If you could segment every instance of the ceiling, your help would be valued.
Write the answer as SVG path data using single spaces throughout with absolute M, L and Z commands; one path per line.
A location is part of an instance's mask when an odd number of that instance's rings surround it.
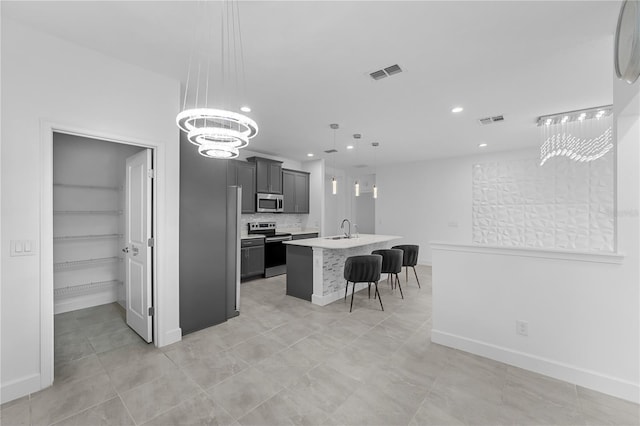
M 236 101 L 253 107 L 250 116 L 258 122 L 261 132 L 251 141 L 250 150 L 306 161 L 309 152 L 345 168 L 361 164 L 384 164 L 516 149 L 538 145 L 535 119 L 541 115 L 612 103 L 613 39 L 620 2 L 614 1 L 500 1 L 442 2 L 358 1 L 354 2 L 308 1 L 286 2 L 257 1 L 239 3 L 246 72 L 246 97 Z M 2 15 L 61 38 L 185 82 L 190 52 L 196 39 L 207 30 L 202 17 L 215 14 L 222 3 L 174 1 L 107 2 L 2 2 Z M 372 80 L 368 73 L 398 63 L 405 72 L 377 81 Z M 480 127 L 477 118 L 503 114 L 506 121 Z M 341 124 L 335 135 L 338 154 L 323 153 L 334 145 L 330 123 Z M 364 135 L 354 151 L 344 150 L 355 132 Z M 460 114 L 450 113 L 453 106 L 465 107 Z M 381 143 L 378 149 L 370 147 L 373 141 Z M 210 22 L 219 23 L 219 15 Z

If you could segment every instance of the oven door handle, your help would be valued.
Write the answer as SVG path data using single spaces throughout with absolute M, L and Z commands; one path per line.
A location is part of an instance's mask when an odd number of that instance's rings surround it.
M 292 240 L 292 237 L 290 236 L 285 236 L 281 237 L 269 237 L 265 239 L 265 243 L 270 243 L 277 242 L 288 241 Z

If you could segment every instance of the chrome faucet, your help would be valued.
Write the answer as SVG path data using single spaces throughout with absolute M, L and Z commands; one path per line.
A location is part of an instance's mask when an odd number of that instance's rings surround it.
M 344 233 L 346 238 L 351 238 L 351 222 L 347 219 L 345 218 L 342 222 L 340 228 L 340 229 L 344 229 L 344 226 L 345 222 L 349 225 L 348 230 L 349 231 Z

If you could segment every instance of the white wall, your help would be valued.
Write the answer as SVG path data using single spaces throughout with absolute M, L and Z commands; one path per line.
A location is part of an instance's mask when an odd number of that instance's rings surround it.
M 405 237 L 397 244 L 416 244 L 420 245 L 419 264 L 431 264 L 431 249 L 428 244 L 432 241 L 443 241 L 459 243 L 472 243 L 472 165 L 479 162 L 502 161 L 536 158 L 538 151 L 533 149 L 508 152 L 482 154 L 471 156 L 391 165 L 377 167 L 376 182 L 378 189 L 378 197 L 376 201 L 376 234 L 397 235 Z
M 445 245 L 435 246 L 433 258 L 433 341 L 512 364 L 636 402 L 640 401 L 640 249 L 640 81 L 631 86 L 614 79 L 614 118 L 616 123 L 617 233 L 619 255 L 593 254 L 574 255 L 543 250 L 512 248 L 488 249 L 475 246 L 455 247 Z M 529 336 L 516 335 L 516 320 L 523 320 L 529 323 Z M 465 242 L 465 235 L 456 235 L 458 242 Z M 445 211 L 432 217 L 445 217 Z
M 348 183 L 352 180 L 343 170 L 331 168 L 326 168 L 324 180 L 325 216 L 323 234 L 321 235 L 328 236 L 341 234 L 340 225 L 343 219 L 347 218 L 352 220 L 352 211 L 351 194 L 354 188 Z M 334 196 L 332 192 L 332 179 L 335 175 L 337 182 L 337 192 Z
M 302 163 L 302 170 L 310 173 L 309 180 L 309 213 L 306 217 L 306 222 L 302 224 L 304 228 L 318 229 L 322 235 L 324 229 L 325 211 L 325 200 L 324 195 L 325 189 L 324 185 L 325 163 L 322 159 Z
M 239 156 L 236 160 L 246 160 L 247 158 L 255 156 L 274 160 L 283 162 L 281 167 L 294 170 L 302 170 L 302 163 L 298 161 L 284 157 L 267 154 L 265 154 L 247 149 L 239 149 Z M 259 147 L 259 141 L 252 141 L 250 146 L 254 146 Z
M 175 119 L 180 103 L 178 82 L 35 31 L 3 18 L 1 47 L 2 57 L 2 133 L 1 196 L 2 216 L 1 259 L 2 263 L 1 362 L 2 403 L 49 385 L 48 373 L 53 367 L 53 360 L 40 360 L 42 336 L 53 335 L 53 329 L 42 329 L 41 308 L 49 305 L 47 300 L 40 301 L 41 285 L 52 285 L 49 268 L 42 269 L 40 261 L 51 241 L 41 241 L 37 256 L 9 257 L 10 240 L 21 239 L 40 240 L 41 226 L 41 184 L 44 180 L 40 159 L 42 146 L 41 123 L 50 122 L 103 135 L 113 135 L 125 140 L 145 141 L 158 145 L 157 210 L 158 296 L 158 345 L 164 345 L 180 339 L 178 304 L 178 263 L 179 141 Z M 45 265 L 52 259 L 45 259 Z

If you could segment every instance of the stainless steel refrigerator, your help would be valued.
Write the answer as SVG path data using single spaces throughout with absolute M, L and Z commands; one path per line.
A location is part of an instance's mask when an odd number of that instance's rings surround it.
M 181 135 L 180 206 L 180 245 L 179 250 L 180 326 L 184 335 L 223 322 L 239 313 L 240 265 L 240 236 L 241 188 L 227 185 L 228 167 L 232 167 L 228 161 L 211 159 L 199 155 L 198 150 Z

